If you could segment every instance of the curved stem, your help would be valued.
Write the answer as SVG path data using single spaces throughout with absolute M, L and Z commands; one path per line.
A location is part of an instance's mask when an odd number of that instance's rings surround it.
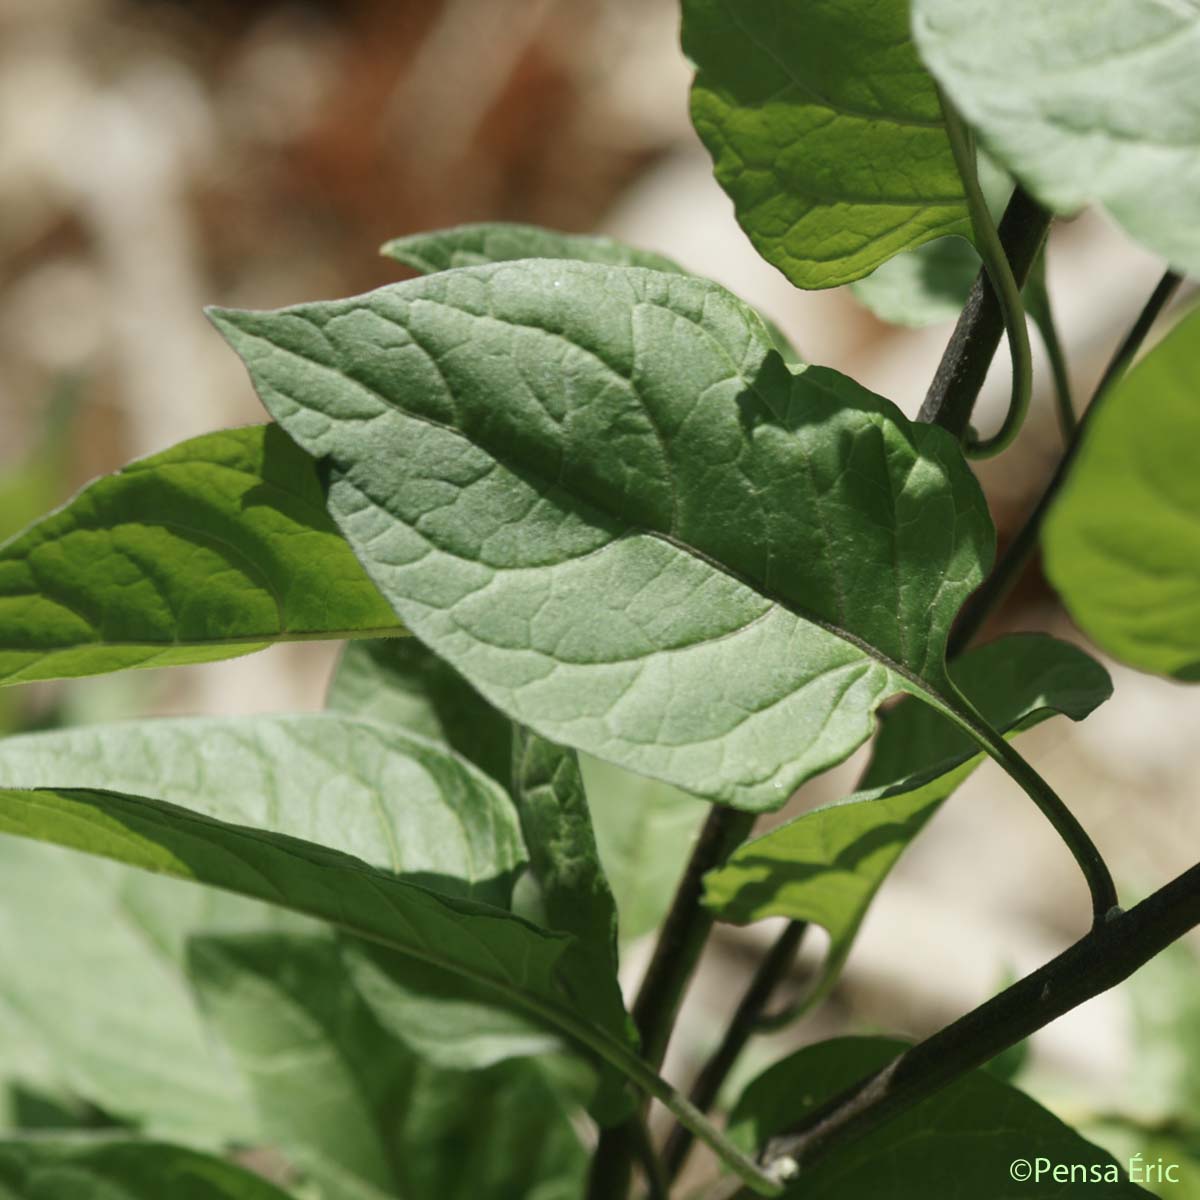
M 1045 251 L 1038 267 L 1024 288 L 1026 310 L 1038 329 L 1051 367 L 1057 416 L 1064 447 L 1069 446 L 1075 435 L 1077 425 L 1065 352 L 1060 339 L 1045 279 Z
M 964 606 L 949 641 L 948 657 L 952 659 L 962 652 L 1009 593 L 1039 545 L 1041 528 L 1052 504 L 1068 474 L 1086 429 L 1112 388 L 1131 363 L 1157 319 L 1179 287 L 1182 276 L 1169 269 L 1162 277 L 1107 367 L 1064 455 L 1034 508 L 1004 552 L 986 581 Z
M 1000 305 L 1008 338 L 1012 363 L 1012 388 L 1009 408 L 1000 429 L 989 438 L 977 440 L 969 436 L 965 449 L 969 457 L 984 458 L 998 455 L 1012 443 L 1025 420 L 1032 392 L 1032 362 L 1030 342 L 1020 290 L 979 185 L 972 139 L 965 124 L 946 96 L 938 90 L 951 149 L 963 184 L 975 242 Z
M 1099 924 L 1109 918 L 1118 905 L 1116 887 L 1104 859 L 1086 831 L 1059 796 L 1023 756 L 976 711 L 971 702 L 950 682 L 953 699 L 944 710 L 1025 791 L 1051 823 L 1079 865 L 1087 883 L 1091 897 L 1094 923 Z

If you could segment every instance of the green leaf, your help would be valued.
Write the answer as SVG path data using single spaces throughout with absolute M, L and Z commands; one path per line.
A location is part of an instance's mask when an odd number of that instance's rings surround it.
M 221 819 L 323 842 L 435 889 L 505 906 L 525 857 L 513 804 L 495 784 L 452 754 L 400 730 L 336 714 L 287 717 L 160 720 L 29 735 L 0 741 L 0 786 L 95 785 L 149 796 Z M 0 995 L 22 1013 L 24 1037 L 47 1050 L 75 1091 L 102 1106 L 173 1136 L 245 1135 L 249 1120 L 246 1100 L 230 1094 L 228 1072 L 213 1058 L 181 973 L 188 939 L 198 933 L 270 929 L 280 923 L 279 910 L 92 860 L 67 859 L 57 850 L 5 839 L 0 845 L 6 883 L 0 904 L 0 956 L 29 965 L 0 979 Z M 407 971 L 408 1016 L 428 1044 L 447 1017 L 444 977 Z M 509 1054 L 537 1052 L 554 1043 L 525 1019 L 506 1017 L 492 1022 L 511 1033 L 502 1047 L 493 1028 L 486 1062 Z M 460 1056 L 468 1052 L 462 1027 L 442 1035 Z
M 920 54 L 978 136 L 985 150 L 1052 211 L 1068 214 L 1092 202 L 1100 203 L 1135 238 L 1185 272 L 1200 271 L 1200 108 L 1195 103 L 1194 66 L 1200 51 L 1200 14 L 1192 3 L 1163 0 L 1064 0 L 1050 5 L 1038 0 L 913 0 L 913 32 Z
M 677 274 L 689 274 L 673 260 L 661 254 L 636 248 L 604 236 L 564 234 L 534 226 L 506 223 L 464 225 L 392 240 L 381 247 L 383 253 L 424 274 L 430 274 L 462 266 L 479 266 L 532 258 L 564 259 L 616 266 L 634 266 Z M 786 336 L 771 320 L 762 317 L 775 346 L 787 362 L 800 362 L 799 356 Z
M 725 866 L 707 875 L 705 902 L 722 919 L 743 924 L 770 916 L 817 922 L 829 932 L 831 943 L 821 977 L 810 999 L 817 998 L 831 985 L 844 962 L 871 901 L 902 853 L 946 798 L 974 771 L 983 758 L 968 736 L 929 707 L 906 699 L 885 717 L 861 790 L 841 801 L 803 814 L 739 848 Z M 1080 721 L 1112 693 L 1106 671 L 1079 649 L 1043 635 L 1025 634 L 1006 637 L 964 654 L 950 666 L 956 683 L 994 727 L 1010 733 L 1033 726 L 1059 712 Z
M 384 245 L 381 252 L 423 274 L 431 274 L 459 267 L 484 265 L 531 258 L 567 259 L 612 265 L 636 266 L 683 274 L 684 269 L 667 256 L 636 248 L 604 236 L 565 234 L 529 225 L 510 223 L 481 223 L 465 225 L 393 239 Z
M 709 810 L 705 803 L 660 781 L 639 776 L 585 754 L 579 760 L 590 808 L 600 860 L 617 903 L 620 942 L 630 943 L 655 929 L 666 914 L 698 831 Z
M 1200 479 L 1193 451 L 1200 436 L 1200 409 L 1195 401 L 1200 375 L 1200 312 L 1191 313 L 1117 383 L 1088 424 L 1079 452 L 1044 528 L 1043 543 L 1047 573 L 1077 624 L 1101 649 L 1135 668 L 1190 682 L 1200 681 Z
M 347 647 L 335 672 L 327 699 L 328 708 L 403 729 L 448 746 L 495 779 L 507 790 L 511 781 L 511 723 L 482 698 L 454 669 L 433 654 L 413 637 L 352 642 Z
M 515 877 L 526 859 L 513 805 L 499 787 L 457 756 L 428 741 L 369 720 L 335 714 L 223 718 L 184 718 L 94 726 L 13 737 L 0 742 L 0 787 L 99 787 L 159 799 L 222 820 L 287 834 L 342 851 L 437 890 L 507 907 Z
M 521 1008 L 539 1023 L 570 1038 L 657 1095 L 664 1090 L 624 1045 L 624 1028 L 609 1031 L 590 1022 L 595 1007 L 591 997 L 571 997 L 561 985 L 557 972 L 571 938 L 538 928 L 501 909 L 428 890 L 344 854 L 286 836 L 221 822 L 156 800 L 88 789 L 26 790 L 0 789 L 0 831 L 85 851 L 150 871 L 220 888 L 320 920 L 486 989 L 497 1001 Z
M 231 1138 L 250 1139 L 257 1130 L 249 1097 L 225 1056 L 215 1052 L 182 974 L 183 940 L 190 929 L 264 928 L 276 920 L 273 910 L 212 891 L 187 888 L 175 881 L 144 876 L 111 863 L 79 857 L 54 847 L 0 837 L 0 961 L 10 965 L 0 977 L 0 1074 L 6 1082 L 52 1084 L 156 1135 L 216 1146 Z
M 0 547 L 0 684 L 210 661 L 250 652 L 280 641 L 381 635 L 402 632 L 389 608 L 354 559 L 325 512 L 324 488 L 317 467 L 277 429 L 259 426 L 206 435 L 134 463 L 89 485 L 66 505 Z
M 683 0 L 683 46 L 698 71 L 692 92 L 692 121 L 714 160 L 717 180 L 733 200 L 739 222 L 761 254 L 800 288 L 826 288 L 861 278 L 895 254 L 944 235 L 971 235 L 962 185 L 949 146 L 933 81 L 922 67 L 910 40 L 908 0 L 793 0 L 748 4 L 735 0 Z
M 6 1200 L 164 1200 L 288 1200 L 287 1195 L 262 1178 L 225 1161 L 173 1145 L 127 1140 L 97 1140 L 80 1139 L 0 1141 L 0 1195 Z
M 805 779 L 841 760 L 871 733 L 874 707 L 896 691 L 913 691 L 950 710 L 943 662 L 948 626 L 993 554 L 993 533 L 982 497 L 955 441 L 940 428 L 909 422 L 894 406 L 827 368 L 788 369 L 755 314 L 714 283 L 649 271 L 543 260 L 451 271 L 381 289 L 364 297 L 267 313 L 217 312 L 213 319 L 248 364 L 262 400 L 307 451 L 332 461 L 330 508 L 356 552 L 408 627 L 502 711 L 546 737 L 718 801 L 753 810 L 776 807 Z
M 234 1051 L 253 1086 L 267 1133 L 330 1197 L 376 1195 L 461 1197 L 465 1200 L 506 1200 L 510 1196 L 555 1195 L 555 1189 L 578 1188 L 585 1164 L 584 1151 L 571 1125 L 572 1114 L 541 1068 L 528 1062 L 468 1073 L 437 1071 L 420 1062 L 384 1033 L 342 974 L 335 950 L 329 939 L 265 936 L 198 940 L 192 947 L 192 967 L 208 1014 Z
M 1131 1184 L 1110 1154 L 1093 1145 L 1029 1097 L 985 1071 L 977 1069 L 857 1141 L 846 1151 L 806 1167 L 785 1196 L 813 1200 L 844 1200 L 848 1197 L 888 1196 L 889 1200 L 925 1200 L 929 1197 L 969 1197 L 980 1200 L 1020 1195 L 1037 1200 L 1059 1200 L 1063 1195 L 1132 1199 L 1150 1194 Z M 756 1148 L 826 1100 L 888 1063 L 905 1048 L 903 1043 L 877 1038 L 840 1038 L 810 1046 L 777 1063 L 749 1085 L 731 1116 L 731 1135 L 743 1146 Z M 1096 1169 L 1097 1179 L 1053 1180 L 1049 1170 L 1055 1163 Z M 1049 1164 L 1041 1178 L 1013 1183 L 1010 1168 L 1020 1160 L 1035 1165 L 1042 1159 Z

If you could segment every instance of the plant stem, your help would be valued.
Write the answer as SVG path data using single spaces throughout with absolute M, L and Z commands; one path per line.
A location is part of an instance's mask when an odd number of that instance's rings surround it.
M 1000 308 L 1009 343 L 1012 366 L 1011 398 L 1008 410 L 999 430 L 985 440 L 968 436 L 966 451 L 971 458 L 993 457 L 1011 445 L 1024 422 L 1032 394 L 1032 356 L 1020 285 L 1016 281 L 1005 247 L 1001 243 L 978 181 L 973 137 L 954 106 L 939 88 L 938 93 L 949 143 L 963 186 L 975 242 Z
M 662 1063 L 683 995 L 715 919 L 701 903 L 704 874 L 720 865 L 751 832 L 756 815 L 723 806 L 713 805 L 689 858 L 633 1006 L 632 1015 L 641 1040 L 641 1058 L 654 1073 Z M 593 1159 L 587 1194 L 589 1200 L 623 1200 L 627 1196 L 638 1143 L 636 1123 L 640 1118 L 634 1117 L 625 1123 L 602 1130 Z
M 985 271 L 980 270 L 921 408 L 918 420 L 939 425 L 959 437 L 966 433 L 974 406 L 1004 329 L 1003 313 Z M 1051 222 L 1051 215 L 1018 186 L 1009 201 L 998 228 L 999 242 L 1007 258 L 1017 285 L 1023 286 L 1041 249 Z
M 963 608 L 949 640 L 948 657 L 952 659 L 963 651 L 1010 592 L 1039 544 L 1042 525 L 1052 504 L 1068 474 L 1087 428 L 1113 386 L 1132 362 L 1154 323 L 1179 286 L 1182 276 L 1169 269 L 1160 280 L 1135 322 L 1107 366 L 1064 454 L 1037 503 L 983 585 L 972 596 Z
M 1059 335 L 1045 279 L 1045 253 L 1043 252 L 1041 268 L 1032 274 L 1024 293 L 1027 312 L 1038 328 L 1050 365 L 1053 379 L 1056 411 L 1064 447 L 1068 447 L 1075 436 L 1077 423 L 1074 410 L 1070 380 L 1066 357 Z
M 1200 868 L 1197 864 L 1126 913 L 1116 914 L 1104 921 L 1052 961 L 898 1057 L 887 1066 L 819 1107 L 789 1132 L 770 1141 L 759 1159 L 763 1166 L 778 1173 L 789 1161 L 802 1169 L 898 1115 L 1086 1001 L 1120 983 L 1151 958 L 1200 923 Z
M 689 1100 L 702 1113 L 711 1107 L 726 1077 L 755 1030 L 776 986 L 788 974 L 807 929 L 807 923 L 792 921 L 788 925 L 760 963 L 750 985 L 741 1000 L 719 1046 L 699 1072 L 689 1094 Z M 662 1156 L 664 1168 L 669 1180 L 673 1180 L 681 1169 L 694 1142 L 694 1135 L 681 1125 L 675 1125 L 667 1139 Z

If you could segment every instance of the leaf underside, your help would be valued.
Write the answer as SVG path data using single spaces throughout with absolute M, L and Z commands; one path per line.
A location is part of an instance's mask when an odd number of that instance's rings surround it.
M 344 301 L 265 313 L 217 312 L 213 318 L 246 362 L 265 405 L 306 450 L 331 461 L 330 509 L 357 554 L 406 625 L 499 709 L 546 737 L 716 800 L 751 809 L 776 807 L 806 778 L 842 759 L 870 734 L 874 706 L 899 689 L 935 697 L 943 683 L 946 629 L 993 555 L 993 533 L 982 497 L 954 441 L 939 428 L 911 423 L 893 406 L 829 369 L 788 369 L 756 315 L 714 283 L 656 272 L 556 261 L 527 261 L 441 273 Z
M 1185 272 L 1200 272 L 1200 107 L 1196 103 L 1195 67 L 1200 57 L 1200 10 L 1187 0 L 1060 0 L 1052 5 L 1036 0 L 913 0 L 913 31 L 922 56 L 977 134 L 985 149 L 1050 210 L 1069 214 L 1090 203 L 1100 203 L 1137 240 Z

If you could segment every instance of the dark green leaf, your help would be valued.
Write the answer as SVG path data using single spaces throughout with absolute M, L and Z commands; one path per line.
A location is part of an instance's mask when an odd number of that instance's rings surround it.
M 833 1154 L 804 1171 L 785 1195 L 800 1200 L 827 1200 L 886 1196 L 890 1200 L 948 1200 L 952 1197 L 989 1200 L 1020 1196 L 1038 1200 L 1058 1200 L 1065 1196 L 1133 1199 L 1150 1195 L 1132 1184 L 1110 1154 L 1093 1145 L 1024 1093 L 981 1070 L 970 1073 L 837 1154 Z M 758 1147 L 824 1101 L 891 1061 L 904 1044 L 878 1038 L 841 1038 L 807 1047 L 776 1064 L 749 1085 L 731 1116 L 731 1135 L 744 1147 Z M 1014 1183 L 1009 1171 L 1018 1160 L 1095 1168 L 1097 1178 L 1071 1183 L 1051 1178 L 1048 1167 L 1041 1179 Z
M 981 494 L 953 439 L 939 428 L 908 422 L 894 406 L 827 368 L 788 369 L 755 315 L 714 283 L 644 270 L 542 260 L 452 271 L 381 289 L 364 297 L 267 313 L 220 312 L 213 318 L 248 364 L 263 401 L 307 451 L 332 460 L 331 510 L 365 565 L 410 628 L 502 711 L 546 737 L 746 810 L 779 806 L 802 780 L 840 760 L 871 734 L 873 709 L 889 694 L 910 690 L 951 711 L 943 662 L 948 625 L 993 553 L 993 534 Z
M 1191 273 L 1200 270 L 1200 106 L 1195 105 L 1195 65 L 1200 53 L 1200 12 L 1190 0 L 1018 0 L 913 0 L 913 31 L 921 56 L 976 132 L 985 150 L 1052 211 L 1070 213 L 1093 201 L 1102 204 L 1131 235 L 1175 265 Z
M 1046 571 L 1076 622 L 1103 650 L 1134 667 L 1191 682 L 1200 681 L 1200 477 L 1194 451 L 1200 437 L 1200 311 L 1187 317 L 1116 385 L 1087 427 L 1082 446 L 1044 529 Z
M 213 1200 L 287 1200 L 286 1194 L 265 1180 L 223 1160 L 162 1143 L 116 1140 L 80 1140 L 37 1140 L 0 1142 L 0 1195 L 6 1200 Z
M 713 158 L 718 181 L 733 199 L 739 222 L 761 254 L 801 288 L 824 288 L 861 278 L 895 254 L 947 234 L 971 235 L 962 186 L 949 146 L 933 81 L 921 66 L 910 40 L 908 0 L 825 0 L 747 4 L 742 0 L 684 0 L 683 45 L 698 71 L 692 94 L 692 121 Z
M 254 651 L 278 641 L 381 635 L 401 631 L 392 612 L 358 565 L 326 514 L 323 484 L 313 462 L 275 428 L 259 426 L 206 435 L 137 462 L 88 486 L 65 506 L 0 547 L 0 684 L 214 660 Z
M 366 718 L 443 743 L 471 761 L 508 789 L 511 775 L 511 723 L 482 698 L 459 674 L 413 637 L 354 642 L 347 646 L 333 679 L 327 701 L 328 708 Z
M 868 907 L 897 859 L 945 799 L 983 760 L 971 739 L 928 706 L 905 699 L 885 717 L 861 790 L 837 803 L 811 811 L 744 845 L 724 867 L 706 876 L 706 902 L 723 920 L 744 923 L 772 916 L 816 922 L 828 930 L 832 942 L 815 996 L 831 984 L 845 959 Z M 1008 636 L 965 654 L 950 667 L 957 684 L 994 727 L 1010 733 L 1029 727 L 1059 712 L 1080 721 L 1112 692 L 1105 670 L 1077 648 L 1042 635 Z

